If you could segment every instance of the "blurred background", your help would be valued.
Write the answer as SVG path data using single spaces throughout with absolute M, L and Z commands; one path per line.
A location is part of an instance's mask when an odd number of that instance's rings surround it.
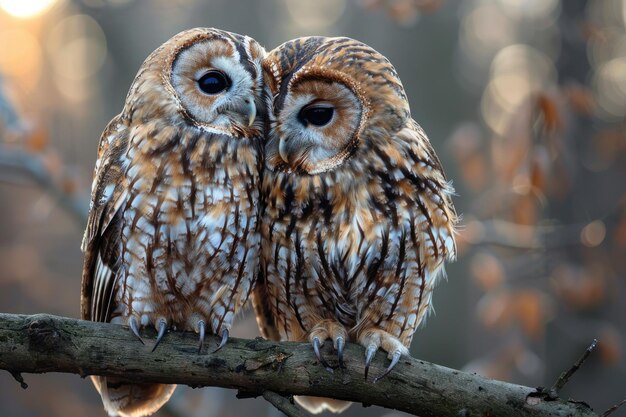
M 597 350 L 566 387 L 562 396 L 586 401 L 600 413 L 626 397 L 625 333 L 626 329 L 626 271 L 626 0 L 262 0 L 0 0 L 0 311 L 27 314 L 42 312 L 78 317 L 82 255 L 79 251 L 98 139 L 107 122 L 121 110 L 126 92 L 145 56 L 177 32 L 195 26 L 213 26 L 249 35 L 269 49 L 291 38 L 304 35 L 347 35 L 369 44 L 388 57 L 399 72 L 409 96 L 413 117 L 426 129 L 457 191 L 456 206 L 462 216 L 458 262 L 448 267 L 448 280 L 434 293 L 435 314 L 413 339 L 412 354 L 422 359 L 529 386 L 551 386 L 561 372 L 571 366 L 595 337 L 601 341 Z M 25 375 L 29 389 L 24 392 L 7 372 L 0 373 L 0 416 L 105 416 L 100 400 L 89 381 L 74 375 Z M 157 416 L 277 416 L 281 415 L 261 399 L 236 400 L 234 391 L 212 388 L 199 389 L 179 388 L 172 401 Z M 235 326 L 234 336 L 251 338 L 258 335 L 253 315 L 248 311 Z M 345 416 L 389 416 L 401 413 L 353 404 Z M 626 406 L 612 415 L 626 416 Z

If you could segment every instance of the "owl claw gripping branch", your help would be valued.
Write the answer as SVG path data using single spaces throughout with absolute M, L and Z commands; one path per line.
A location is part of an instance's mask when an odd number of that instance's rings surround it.
M 84 319 L 125 324 L 143 344 L 140 329 L 152 325 L 158 332 L 152 351 L 165 339 L 168 329 L 195 331 L 199 334 L 199 354 L 202 350 L 206 332 L 222 336 L 218 348 L 226 344 L 234 317 L 249 296 L 258 267 L 259 236 L 256 231 L 262 151 L 262 132 L 265 116 L 257 120 L 257 110 L 264 110 L 262 63 L 266 51 L 251 38 L 215 29 L 198 28 L 178 34 L 152 53 L 143 64 L 131 87 L 122 113 L 113 119 L 100 138 L 88 223 L 83 243 L 85 255 L 82 289 L 81 314 Z M 114 378 L 91 377 L 110 416 L 143 417 L 157 411 L 172 395 L 175 385 L 129 383 Z
M 414 332 L 430 311 L 433 287 L 444 274 L 443 263 L 455 257 L 454 226 L 457 218 L 450 197 L 453 191 L 446 179 L 439 161 L 423 130 L 411 117 L 407 98 L 397 73 L 389 61 L 367 45 L 348 38 L 305 37 L 287 42 L 269 53 L 263 64 L 270 102 L 268 106 L 269 126 L 265 139 L 265 169 L 261 186 L 261 197 L 265 205 L 260 218 L 262 271 L 252 297 L 259 325 L 264 336 L 280 340 L 309 341 L 318 360 L 326 369 L 333 369 L 319 351 L 326 339 L 331 339 L 342 366 L 344 342 L 357 342 L 365 348 L 365 378 L 376 353 L 380 348 L 389 354 L 390 365 L 372 381 L 377 382 L 391 372 L 408 350 Z M 295 397 L 299 403 L 314 414 L 327 409 L 338 413 L 348 407 L 349 402 L 313 397 Z

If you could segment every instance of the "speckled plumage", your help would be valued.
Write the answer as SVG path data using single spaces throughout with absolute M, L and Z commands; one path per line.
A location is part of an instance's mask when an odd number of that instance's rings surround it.
M 88 223 L 83 242 L 85 257 L 82 286 L 81 317 L 90 320 L 160 328 L 195 331 L 227 335 L 235 315 L 249 296 L 258 267 L 259 237 L 257 231 L 258 194 L 262 156 L 262 129 L 264 116 L 252 123 L 256 109 L 263 109 L 263 84 L 261 62 L 266 52 L 251 38 L 214 29 L 199 28 L 179 33 L 156 50 L 146 59 L 130 89 L 122 113 L 112 120 L 102 135 L 98 151 Z M 109 415 L 140 416 L 153 413 L 172 395 L 175 385 L 121 383 L 110 378 L 93 377 Z M 207 94 L 198 87 L 198 79 L 209 70 L 218 68 L 231 80 L 230 88 L 218 94 Z
M 387 59 L 368 46 L 348 38 L 307 37 L 288 42 L 269 53 L 263 64 L 269 91 L 270 123 L 266 138 L 266 166 L 261 189 L 264 208 L 261 217 L 262 275 L 253 297 L 258 322 L 264 336 L 275 339 L 318 342 L 330 339 L 338 351 L 346 340 L 364 345 L 369 356 L 382 347 L 392 359 L 406 353 L 416 329 L 431 309 L 432 290 L 444 271 L 444 260 L 455 257 L 454 226 L 457 218 L 451 200 L 452 188 L 446 179 L 439 161 L 423 130 L 411 117 L 406 95 L 395 70 Z M 312 103 L 334 108 L 333 119 L 325 126 L 313 126 L 302 122 L 302 109 Z M 326 408 L 341 412 L 349 403 L 333 400 L 301 397 L 297 400 L 310 411 L 319 412 Z

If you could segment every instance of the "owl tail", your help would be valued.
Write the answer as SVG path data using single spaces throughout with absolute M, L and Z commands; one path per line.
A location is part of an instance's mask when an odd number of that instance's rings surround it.
M 347 401 L 343 401 L 334 399 L 308 396 L 294 396 L 295 401 L 301 406 L 311 413 L 314 414 L 318 414 L 325 410 L 328 410 L 334 413 L 340 413 L 346 410 L 352 403 Z
M 149 383 L 141 384 L 131 384 L 112 378 L 93 376 L 91 379 L 101 396 L 105 409 L 109 416 L 132 417 L 141 417 L 150 415 L 154 413 L 166 403 L 174 392 L 176 385 L 170 385 Z

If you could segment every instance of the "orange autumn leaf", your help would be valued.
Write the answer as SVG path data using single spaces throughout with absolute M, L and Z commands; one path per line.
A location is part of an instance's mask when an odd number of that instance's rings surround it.
M 613 230 L 614 236 L 613 238 L 616 245 L 621 249 L 626 248 L 626 197 L 622 201 L 622 207 L 621 214 L 617 223 Z
M 604 43 L 608 41 L 608 38 L 606 29 L 597 24 L 592 23 L 588 21 L 580 23 L 580 30 L 582 35 L 585 40 L 590 41 L 601 43 Z
M 475 153 L 464 160 L 460 166 L 463 174 L 462 177 L 464 181 L 468 186 L 470 188 L 475 191 L 484 188 L 487 178 L 487 165 L 484 156 L 479 153 Z
M 538 340 L 543 336 L 544 328 L 547 318 L 547 307 L 544 295 L 536 290 L 526 289 L 518 292 L 513 296 L 516 314 L 524 332 L 533 339 Z
M 55 177 L 59 175 L 63 169 L 63 162 L 60 156 L 57 152 L 49 151 L 48 152 L 41 154 L 41 160 L 44 165 L 51 176 Z
M 26 139 L 25 144 L 26 149 L 30 150 L 30 151 L 39 153 L 43 151 L 47 146 L 49 142 L 49 137 L 46 131 L 42 129 L 37 129 L 31 133 Z
M 383 5 L 384 1 L 382 0 L 362 0 L 360 4 L 366 10 L 372 10 L 379 7 Z
M 488 293 L 479 301 L 477 308 L 478 317 L 487 328 L 503 328 L 511 325 L 514 311 L 510 293 L 507 291 L 500 291 Z
M 573 84 L 563 88 L 563 92 L 570 105 L 575 112 L 582 115 L 592 115 L 596 105 L 592 92 L 588 87 L 578 84 Z
M 79 191 L 80 189 L 79 183 L 78 183 L 77 179 L 73 178 L 69 176 L 65 176 L 61 182 L 61 187 L 64 193 L 70 195 L 75 193 Z
M 543 194 L 546 194 L 547 189 L 547 185 L 550 167 L 550 158 L 547 149 L 543 146 L 536 146 L 533 151 L 531 163 L 530 182 L 534 190 L 539 191 Z
M 546 94 L 540 93 L 537 97 L 537 109 L 545 127 L 546 131 L 551 132 L 558 130 L 560 130 L 563 124 L 559 108 L 555 100 Z
M 416 5 L 420 10 L 421 11 L 425 13 L 431 13 L 435 11 L 440 8 L 443 2 L 443 0 L 413 0 Z
M 570 307 L 576 309 L 583 309 L 593 307 L 597 305 L 603 301 L 606 295 L 606 279 L 602 269 L 598 266 L 587 268 L 576 267 L 569 265 L 561 265 L 555 269 L 551 281 L 554 292 Z
M 535 100 L 526 100 L 521 103 L 509 118 L 508 122 L 508 126 L 504 135 L 498 136 L 491 141 L 491 159 L 494 169 L 494 178 L 501 182 L 509 183 L 523 171 L 528 170 L 528 158 L 534 144 L 534 139 L 535 133 L 532 127 L 534 118 L 536 119 Z
M 608 365 L 614 365 L 622 360 L 621 359 L 623 347 L 619 331 L 612 326 L 608 326 L 600 333 L 598 347 L 599 347 L 600 357 L 603 362 Z
M 607 161 L 611 162 L 620 154 L 626 152 L 626 126 L 622 125 L 613 128 L 608 128 L 602 130 L 595 135 L 592 142 L 596 151 L 600 157 Z
M 394 2 L 387 6 L 390 16 L 397 22 L 406 24 L 409 23 L 413 23 L 418 17 L 418 10 L 417 6 L 409 1 L 405 1 L 401 2 Z
M 479 127 L 472 123 L 465 123 L 458 127 L 448 140 L 447 146 L 454 155 L 462 172 L 461 178 L 474 191 L 484 188 L 487 181 L 487 163 L 484 151 L 484 140 L 483 133 Z
M 500 287 L 505 279 L 505 274 L 502 265 L 498 259 L 492 254 L 483 252 L 475 255 L 472 259 L 470 266 L 470 268 L 474 281 L 478 283 L 483 290 L 488 291 L 493 290 Z
M 468 372 L 475 372 L 483 376 L 494 379 L 507 380 L 511 379 L 511 373 L 516 363 L 517 359 L 525 350 L 523 346 L 514 342 L 482 357 L 474 360 L 464 366 L 463 369 Z
M 514 222 L 523 225 L 534 225 L 537 223 L 538 215 L 538 202 L 535 196 L 531 192 L 523 195 L 518 196 L 515 201 L 512 212 Z

